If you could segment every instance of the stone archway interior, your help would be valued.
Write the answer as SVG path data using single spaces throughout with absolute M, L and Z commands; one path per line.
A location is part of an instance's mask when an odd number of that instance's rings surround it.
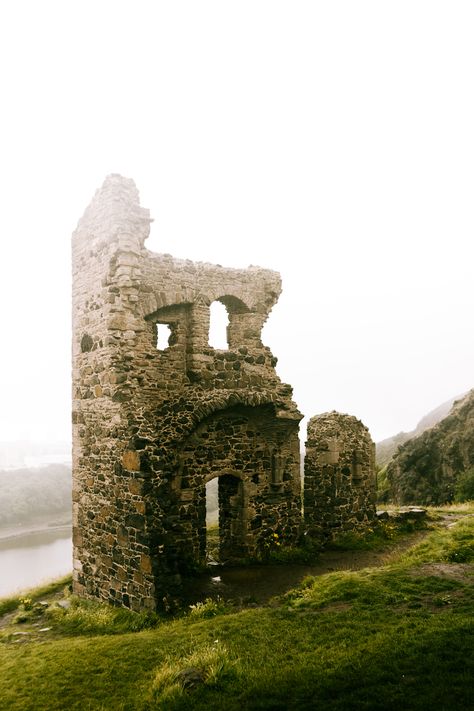
M 180 530 L 184 531 L 181 543 L 177 541 L 178 551 L 200 563 L 206 562 L 207 544 L 206 515 L 206 484 L 215 478 L 218 482 L 219 540 L 218 557 L 220 563 L 238 563 L 256 556 L 265 544 L 264 537 L 271 537 L 275 531 L 287 540 L 294 540 L 298 532 L 300 505 L 297 432 L 294 424 L 278 419 L 272 406 L 249 407 L 238 405 L 215 413 L 205 418 L 183 444 L 179 456 L 180 469 L 177 478 L 176 490 L 180 500 Z

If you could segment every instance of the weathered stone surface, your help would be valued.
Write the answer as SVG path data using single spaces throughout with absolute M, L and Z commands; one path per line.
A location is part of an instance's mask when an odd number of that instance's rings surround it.
M 308 434 L 304 470 L 304 511 L 305 525 L 310 532 L 312 538 L 318 537 L 322 539 L 334 536 L 343 531 L 359 529 L 376 520 L 375 501 L 375 449 L 367 428 L 355 417 L 333 411 L 313 417 L 308 424 Z
M 124 468 L 133 471 L 140 471 L 140 458 L 139 454 L 135 451 L 125 450 L 122 456 L 122 464 Z
M 155 609 L 178 582 L 180 574 L 204 560 L 206 543 L 205 512 L 205 484 L 216 476 L 219 482 L 221 558 L 235 562 L 258 554 L 270 532 L 276 532 L 283 544 L 292 544 L 299 538 L 301 519 L 298 428 L 301 416 L 291 398 L 291 387 L 281 383 L 274 369 L 277 360 L 261 341 L 262 328 L 282 289 L 279 274 L 256 267 L 237 270 L 150 253 L 144 246 L 150 223 L 149 212 L 140 206 L 134 182 L 112 174 L 96 194 L 73 235 L 73 462 L 74 484 L 74 591 L 80 595 L 102 598 L 135 609 Z M 219 299 L 229 312 L 228 351 L 209 347 L 210 304 Z M 157 349 L 158 324 L 170 327 L 168 347 Z

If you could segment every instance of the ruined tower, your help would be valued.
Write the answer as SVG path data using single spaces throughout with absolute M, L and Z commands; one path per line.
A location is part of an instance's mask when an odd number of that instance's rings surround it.
M 239 271 L 152 253 L 144 247 L 150 224 L 149 212 L 141 207 L 134 182 L 111 174 L 97 192 L 73 234 L 73 408 L 74 590 L 78 594 L 107 600 L 136 609 L 158 609 L 164 597 L 180 584 L 181 576 L 206 559 L 206 483 L 217 476 L 221 559 L 234 562 L 258 556 L 274 532 L 284 544 L 296 543 L 301 517 L 298 429 L 301 416 L 291 398 L 292 388 L 281 383 L 275 371 L 276 360 L 261 340 L 261 330 L 282 289 L 278 273 L 254 267 Z M 209 346 L 209 312 L 213 301 L 224 303 L 230 320 L 227 331 L 228 349 L 219 350 Z M 170 336 L 165 348 L 157 347 L 157 330 L 167 325 Z
M 359 419 L 353 416 L 334 411 L 312 417 L 308 424 L 304 473 L 304 505 L 305 527 L 312 537 L 323 540 L 347 531 L 361 529 L 375 520 L 375 447 L 368 430 Z

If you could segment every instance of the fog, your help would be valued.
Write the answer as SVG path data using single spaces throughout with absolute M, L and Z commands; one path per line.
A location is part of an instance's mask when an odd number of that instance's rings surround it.
M 58 441 L 70 438 L 70 234 L 104 176 L 114 171 L 134 179 L 154 220 L 148 249 L 237 268 L 255 264 L 281 271 L 284 292 L 264 328 L 264 341 L 278 358 L 278 374 L 294 386 L 294 398 L 306 416 L 334 409 L 359 416 L 377 440 L 414 427 L 427 410 L 474 386 L 472 309 L 474 153 L 473 43 L 474 9 L 471 2 L 246 2 L 159 2 L 122 0 L 76 3 L 19 1 L 0 6 L 1 112 L 0 138 L 2 207 L 0 211 L 1 261 L 0 440 Z

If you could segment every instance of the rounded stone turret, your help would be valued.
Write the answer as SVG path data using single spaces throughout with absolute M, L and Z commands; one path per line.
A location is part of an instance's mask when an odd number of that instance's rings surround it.
M 354 416 L 333 411 L 315 416 L 309 420 L 304 471 L 304 514 L 306 527 L 314 537 L 329 538 L 340 532 L 361 528 L 367 525 L 375 519 L 375 446 L 366 427 Z

